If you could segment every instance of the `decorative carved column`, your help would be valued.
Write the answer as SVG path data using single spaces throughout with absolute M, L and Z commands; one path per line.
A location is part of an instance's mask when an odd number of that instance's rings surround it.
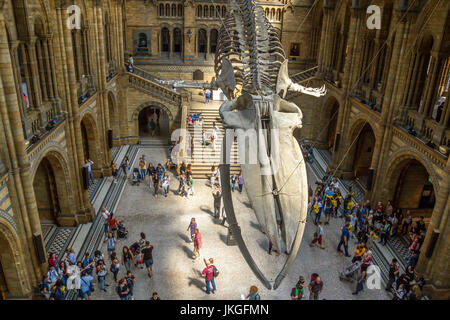
M 33 87 L 33 94 L 35 98 L 35 103 L 34 107 L 39 108 L 42 103 L 42 99 L 40 89 L 41 88 L 39 80 L 39 73 L 36 58 L 37 56 L 35 43 L 37 39 L 37 37 L 34 37 L 30 38 L 27 44 L 26 44 L 28 48 L 28 56 L 27 56 L 31 71 L 31 76 Z
M 49 100 L 47 88 L 46 77 L 45 72 L 46 74 L 46 69 L 45 62 L 44 64 L 45 58 L 44 53 L 42 47 L 42 41 L 43 40 L 39 39 L 36 42 L 36 47 L 38 63 L 39 76 L 41 85 L 41 89 L 43 101 L 47 101 Z
M 427 80 L 428 80 L 426 90 L 426 94 L 424 98 L 424 113 L 425 117 L 431 117 L 431 113 L 432 113 L 436 95 L 437 89 L 437 85 L 440 69 L 442 65 L 442 58 L 440 54 L 433 55 L 433 60 L 432 71 L 430 75 Z

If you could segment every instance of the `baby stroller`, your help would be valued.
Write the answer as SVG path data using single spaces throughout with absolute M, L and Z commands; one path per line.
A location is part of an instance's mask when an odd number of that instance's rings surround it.
M 133 170 L 132 177 L 132 185 L 139 185 L 140 183 L 139 175 L 140 175 L 138 168 L 134 168 Z
M 117 237 L 120 239 L 121 238 L 126 239 L 128 234 L 128 231 L 123 224 L 123 223 L 121 220 L 118 225 L 117 233 Z
M 360 261 L 357 261 L 351 265 L 343 270 L 339 275 L 340 280 L 346 280 L 352 282 L 354 281 L 360 267 L 361 263 Z

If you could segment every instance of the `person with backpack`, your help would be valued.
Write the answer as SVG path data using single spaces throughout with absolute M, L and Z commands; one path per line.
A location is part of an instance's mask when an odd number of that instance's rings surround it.
M 54 287 L 52 288 L 51 293 L 50 300 L 57 300 L 61 301 L 66 299 L 65 298 L 66 289 L 61 279 L 58 279 Z
M 304 296 L 304 290 L 306 286 L 304 277 L 300 275 L 299 280 L 294 288 L 292 288 L 291 293 L 291 300 L 301 300 Z
M 50 299 L 51 292 L 51 288 L 48 275 L 44 275 L 42 281 L 39 285 L 39 291 L 47 300 Z
M 86 271 L 83 271 L 81 276 L 80 287 L 81 298 L 84 300 L 89 299 L 87 300 L 92 300 L 92 294 L 93 288 L 92 283 L 93 277 L 89 275 Z
M 100 282 L 100 289 L 105 292 L 106 292 L 105 285 L 106 287 L 106 282 L 107 268 L 103 260 L 99 260 L 96 268 L 96 272 L 98 279 L 99 284 Z
M 260 296 L 258 292 L 258 288 L 255 286 L 251 286 L 250 288 L 250 292 L 248 296 L 247 295 L 246 300 L 260 300 Z
M 134 287 L 136 280 L 134 275 L 132 275 L 131 271 L 127 271 L 126 278 L 127 285 L 129 289 L 128 300 L 134 300 L 133 291 L 134 293 Z
M 313 274 L 311 281 L 309 285 L 309 289 L 310 293 L 309 300 L 319 300 L 319 295 L 323 289 L 323 283 L 321 280 L 320 276 L 317 274 Z
M 204 260 L 204 262 L 206 266 L 203 270 L 202 273 L 202 277 L 205 277 L 206 289 L 206 293 L 209 294 L 212 292 L 214 295 L 216 291 L 216 287 L 214 279 L 216 267 L 212 264 L 213 260 L 212 258 L 208 260 Z M 211 291 L 211 287 L 212 285 L 212 289 Z
M 128 295 L 130 291 L 129 286 L 128 288 L 127 282 L 125 278 L 124 278 L 122 279 L 121 279 L 117 287 L 117 293 L 119 296 L 120 300 L 128 300 Z

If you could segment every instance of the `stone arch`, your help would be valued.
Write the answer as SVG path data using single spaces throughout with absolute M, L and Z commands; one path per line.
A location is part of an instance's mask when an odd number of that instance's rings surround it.
M 59 224 L 64 220 L 73 219 L 73 201 L 71 181 L 67 158 L 66 154 L 62 152 L 60 148 L 53 146 L 42 152 L 33 169 L 31 177 L 40 218 L 42 220 L 48 220 L 56 222 Z
M 83 147 L 84 157 L 89 157 L 94 163 L 94 167 L 98 167 L 101 163 L 100 158 L 100 143 L 99 132 L 96 120 L 92 112 L 87 111 L 82 115 L 80 115 L 80 128 L 82 131 L 82 141 Z
M 348 143 L 344 144 L 350 148 L 344 161 L 342 169 L 347 172 L 351 171 L 353 176 L 359 178 L 363 184 L 368 186 L 368 182 L 369 172 L 372 167 L 373 155 L 377 140 L 378 127 L 373 124 L 368 115 L 361 113 L 350 123 L 348 134 L 346 138 Z
M 137 107 L 133 113 L 131 121 L 134 123 L 134 131 L 136 136 L 139 137 L 139 115 L 141 111 L 149 107 L 153 107 L 161 110 L 167 114 L 168 118 L 168 134 L 170 139 L 171 130 L 172 132 L 173 128 L 174 120 L 174 115 L 170 108 L 164 105 L 159 102 L 153 101 L 149 101 L 144 103 L 143 103 Z
M 0 209 L 0 293 L 4 293 L 7 298 L 23 297 L 29 295 L 30 291 L 30 286 L 26 272 L 24 269 L 25 265 L 23 261 L 23 255 L 17 254 L 21 252 L 20 243 L 17 232 L 7 219 L 3 217 L 6 213 Z
M 399 149 L 392 154 L 386 168 L 387 168 L 383 174 L 383 181 L 382 198 L 385 200 L 393 200 L 396 206 L 404 207 L 404 203 L 398 203 L 402 200 L 395 197 L 403 197 L 401 193 L 404 190 L 399 190 L 400 186 L 399 185 L 405 177 L 401 176 L 405 174 L 404 170 L 408 168 L 411 164 L 422 167 L 426 172 L 431 180 L 432 188 L 435 196 L 439 191 L 439 178 L 432 165 L 425 157 L 425 156 L 414 150 L 408 147 L 404 147 Z M 409 183 L 408 185 L 417 188 L 421 188 L 420 183 Z M 414 174 L 409 177 L 418 178 L 419 174 L 415 169 Z M 408 201 L 414 202 L 414 196 L 410 196 Z M 429 214 L 431 217 L 431 210 L 429 210 Z
M 340 106 L 341 104 L 339 98 L 334 95 L 335 94 L 331 94 L 325 99 L 323 104 L 322 113 L 320 118 L 320 122 L 327 125 L 325 127 L 317 126 L 321 130 L 319 134 L 319 141 L 325 141 L 326 147 L 333 151 L 335 143 L 337 130 L 337 122 Z
M 118 137 L 120 135 L 119 128 L 119 113 L 117 101 L 117 97 L 114 91 L 108 90 L 107 89 L 107 94 L 109 117 L 108 129 L 112 130 L 113 134 L 113 139 Z

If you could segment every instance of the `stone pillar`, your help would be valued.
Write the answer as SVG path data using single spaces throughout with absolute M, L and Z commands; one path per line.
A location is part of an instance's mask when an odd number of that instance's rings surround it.
M 84 158 L 81 131 L 77 93 L 77 85 L 75 77 L 75 72 L 72 41 L 70 30 L 66 27 L 65 23 L 68 15 L 64 7 L 56 9 L 56 17 L 60 49 L 60 55 L 63 69 L 64 85 L 67 106 L 68 138 L 69 151 L 71 148 L 73 152 L 68 152 L 69 156 L 73 162 L 75 182 L 79 200 L 77 213 L 85 215 L 82 222 L 89 222 L 95 217 L 95 213 L 89 200 L 88 193 L 82 186 L 81 168 L 84 163 Z
M 419 87 L 418 89 L 419 81 L 422 77 L 422 73 L 424 72 L 424 65 L 429 61 L 425 61 L 425 57 L 422 53 L 421 55 L 419 65 L 419 70 L 417 74 L 416 79 L 414 83 L 415 87 L 414 96 L 413 94 L 412 104 L 419 103 L 421 102 L 419 100 L 418 102 L 419 95 L 421 91 Z M 414 108 L 419 108 L 419 105 L 414 105 Z
M 49 96 L 47 97 L 51 100 L 54 100 L 56 96 L 54 86 L 53 75 L 54 71 L 54 67 L 50 60 L 51 53 L 49 50 L 48 42 L 48 38 L 42 40 L 43 48 L 43 53 L 45 58 L 44 61 L 45 62 L 44 67 L 46 73 L 46 77 L 48 80 L 48 90 Z
M 431 117 L 431 113 L 432 113 L 436 95 L 437 87 L 437 83 L 439 79 L 439 75 L 442 64 L 442 57 L 438 54 L 432 56 L 433 58 L 432 71 L 430 75 L 427 80 L 428 80 L 424 98 L 424 113 L 425 117 Z
M 48 94 L 46 81 L 46 77 L 45 72 L 46 74 L 46 69 L 44 63 L 45 58 L 42 47 L 42 41 L 43 40 L 39 39 L 36 42 L 36 47 L 38 64 L 39 76 L 41 85 L 40 89 L 41 89 L 43 101 L 48 101 Z
M 420 64 L 420 58 L 419 53 L 415 53 L 415 55 L 414 64 L 412 69 L 411 74 L 409 85 L 409 88 L 407 96 L 406 103 L 405 103 L 408 108 L 412 108 L 412 103 L 415 90 L 415 85 L 416 87 L 418 77 L 417 76 L 418 71 Z
M 172 59 L 173 57 L 173 52 L 174 34 L 173 29 L 169 30 L 169 58 Z
M 39 73 L 36 58 L 37 56 L 35 43 L 37 39 L 36 37 L 32 37 L 27 44 L 28 48 L 28 52 L 29 54 L 27 58 L 29 59 L 29 64 L 31 68 L 31 78 L 33 85 L 33 94 L 35 98 L 35 103 L 34 107 L 37 108 L 41 107 L 42 101 L 41 92 L 40 87 L 41 89 L 39 78 Z
M 9 150 L 11 165 L 10 173 L 15 189 L 13 192 L 17 197 L 19 208 L 15 211 L 16 219 L 20 232 L 19 236 L 22 240 L 23 244 L 28 246 L 26 254 L 28 257 L 29 266 L 26 266 L 30 273 L 30 279 L 33 284 L 37 284 L 41 280 L 41 276 L 45 269 L 45 265 L 41 265 L 37 259 L 32 236 L 36 233 L 42 234 L 38 211 L 32 183 L 30 165 L 25 147 L 25 143 L 19 107 L 12 68 L 6 30 L 3 13 L 0 10 L 0 92 L 0 116 L 3 121 L 3 127 L 7 139 L 6 144 Z

